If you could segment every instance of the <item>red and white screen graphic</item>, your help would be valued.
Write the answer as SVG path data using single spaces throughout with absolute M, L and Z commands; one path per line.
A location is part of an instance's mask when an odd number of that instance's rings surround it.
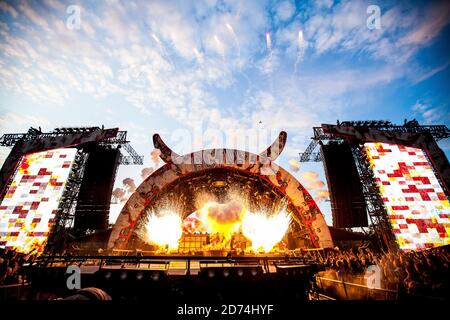
M 388 213 L 388 217 L 399 247 L 404 250 L 421 250 L 450 244 L 450 207 L 449 200 L 439 182 L 428 159 L 423 150 L 404 146 L 381 143 L 365 143 L 365 150 L 375 176 Z
M 22 157 L 17 171 L 0 205 L 0 248 L 9 248 L 26 253 L 32 252 L 41 253 L 45 246 L 49 233 L 52 229 L 61 199 L 77 150 L 73 148 L 67 148 L 29 154 Z

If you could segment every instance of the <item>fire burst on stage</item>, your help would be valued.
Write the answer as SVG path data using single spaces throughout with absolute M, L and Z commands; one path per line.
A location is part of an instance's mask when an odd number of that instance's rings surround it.
M 232 200 L 225 203 L 219 203 L 215 201 L 208 201 L 197 210 L 182 220 L 180 214 L 170 210 L 161 210 L 157 215 L 153 212 L 148 213 L 146 220 L 139 233 L 140 237 L 149 244 L 158 246 L 158 252 L 178 252 L 180 242 L 185 240 L 182 235 L 206 235 L 209 241 L 203 246 L 202 250 L 227 250 L 238 249 L 247 253 L 270 252 L 281 243 L 289 227 L 291 219 L 285 208 L 280 206 L 273 212 L 266 211 L 252 212 L 240 202 Z

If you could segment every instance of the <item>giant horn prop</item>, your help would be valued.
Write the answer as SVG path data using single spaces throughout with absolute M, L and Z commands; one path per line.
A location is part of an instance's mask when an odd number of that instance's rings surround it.
M 277 159 L 283 150 L 285 146 L 287 139 L 287 134 L 285 131 L 281 131 L 278 136 L 272 144 L 265 150 L 259 154 L 260 157 L 273 161 Z M 180 156 L 167 146 L 159 135 L 154 133 L 153 138 L 154 147 L 161 151 L 160 157 L 164 162 L 169 163 L 174 161 L 172 160 Z
M 155 148 L 160 150 L 160 157 L 164 162 L 169 163 L 174 161 L 172 160 L 180 156 L 167 146 L 162 139 L 159 134 L 154 134 L 153 137 L 153 143 Z
M 260 157 L 266 158 L 271 161 L 272 161 L 276 160 L 283 150 L 285 146 L 287 139 L 287 134 L 285 131 L 281 131 L 278 136 L 277 138 L 266 150 L 259 154 Z

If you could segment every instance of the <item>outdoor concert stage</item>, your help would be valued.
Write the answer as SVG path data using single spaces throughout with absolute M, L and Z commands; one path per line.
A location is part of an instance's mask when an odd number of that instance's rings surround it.
M 128 198 L 112 228 L 108 228 L 109 208 L 115 175 L 119 164 L 142 163 L 142 159 L 128 144 L 125 131 L 100 127 L 57 129 L 47 134 L 32 128 L 27 134 L 5 134 L 0 140 L 0 145 L 12 146 L 13 150 L 1 170 L 0 248 L 37 256 L 36 263 L 24 268 L 24 277 L 30 284 L 30 299 L 66 296 L 72 292 L 68 283 L 71 266 L 81 267 L 81 288 L 92 286 L 103 289 L 115 300 L 188 301 L 192 299 L 215 302 L 236 300 L 247 301 L 304 301 L 316 290 L 315 280 L 319 267 L 301 258 L 305 250 L 334 250 L 338 234 L 349 234 L 348 228 L 368 228 L 370 220 L 375 240 L 371 243 L 373 247 L 405 252 L 426 250 L 450 244 L 448 187 L 450 165 L 435 140 L 450 136 L 449 130 L 444 126 L 421 126 L 415 122 L 396 127 L 388 122 L 370 121 L 352 123 L 346 122 L 314 128 L 314 138 L 299 161 L 324 161 L 329 188 L 334 228 L 328 227 L 322 213 L 308 190 L 289 172 L 275 163 L 286 143 L 287 133 L 282 131 L 273 143 L 258 154 L 236 149 L 210 149 L 179 155 L 168 147 L 157 133 L 153 137 L 153 144 L 164 164 L 145 179 Z M 131 155 L 130 159 L 120 153 L 120 145 Z M 321 151 L 314 156 L 313 151 L 320 143 Z
M 333 248 L 333 242 L 324 218 L 313 198 L 297 179 L 281 167 L 274 163 L 284 148 L 287 137 L 286 132 L 281 132 L 272 145 L 259 154 L 233 149 L 217 149 L 203 150 L 184 155 L 179 155 L 168 147 L 158 134 L 154 134 L 154 147 L 161 151 L 160 158 L 166 163 L 141 183 L 127 201 L 113 227 L 108 242 L 108 250 L 117 250 L 172 251 L 190 254 L 210 252 L 214 255 L 221 255 L 232 250 L 235 254 L 291 250 L 299 248 Z

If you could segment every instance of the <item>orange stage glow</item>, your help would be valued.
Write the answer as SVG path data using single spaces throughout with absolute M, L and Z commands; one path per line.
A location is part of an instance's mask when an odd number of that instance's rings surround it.
M 162 211 L 159 216 L 153 213 L 149 214 L 147 223 L 145 224 L 146 238 L 147 242 L 150 243 L 155 244 L 161 247 L 166 247 L 170 250 L 177 249 L 182 233 L 182 221 L 179 215 L 173 212 L 169 211 Z
M 248 212 L 243 221 L 242 226 L 242 232 L 247 238 L 251 240 L 253 250 L 257 252 L 261 251 L 270 252 L 274 247 L 278 243 L 282 240 L 289 226 L 290 220 L 290 215 L 284 210 L 275 215 L 271 216 L 260 213 L 252 213 Z
M 267 212 L 252 213 L 246 207 L 236 200 L 221 204 L 214 201 L 208 201 L 182 221 L 179 214 L 166 210 L 162 211 L 157 215 L 150 212 L 145 228 L 145 241 L 150 244 L 158 245 L 161 250 L 173 251 L 179 248 L 180 241 L 182 241 L 182 234 L 207 234 L 209 241 L 200 249 L 205 250 L 226 250 L 236 248 L 237 239 L 247 239 L 251 245 L 246 245 L 244 251 L 249 252 L 270 252 L 282 241 L 289 227 L 291 216 L 282 208 L 277 212 L 272 214 Z

